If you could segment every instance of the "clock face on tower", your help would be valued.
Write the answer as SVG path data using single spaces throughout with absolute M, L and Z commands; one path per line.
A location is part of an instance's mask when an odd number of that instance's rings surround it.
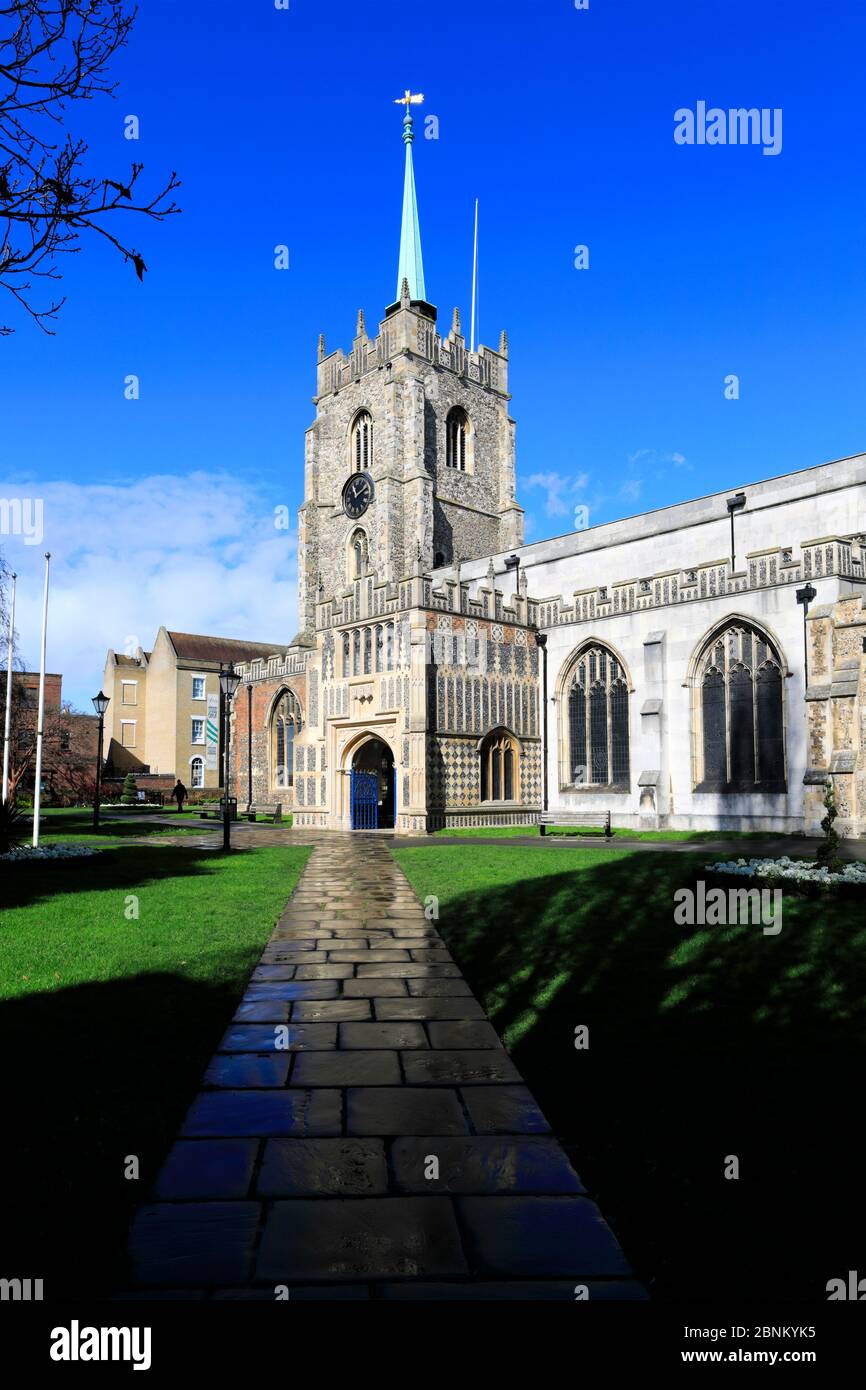
M 343 510 L 348 517 L 354 520 L 359 519 L 366 511 L 372 502 L 374 493 L 373 481 L 367 472 L 354 474 L 346 483 L 343 489 L 342 500 Z

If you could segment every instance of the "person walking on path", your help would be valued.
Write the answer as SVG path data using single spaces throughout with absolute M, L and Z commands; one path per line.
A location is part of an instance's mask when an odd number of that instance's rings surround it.
M 175 786 L 172 791 L 171 795 L 177 802 L 177 812 L 181 814 L 183 807 L 183 802 L 187 796 L 187 789 L 178 777 L 178 779 Z

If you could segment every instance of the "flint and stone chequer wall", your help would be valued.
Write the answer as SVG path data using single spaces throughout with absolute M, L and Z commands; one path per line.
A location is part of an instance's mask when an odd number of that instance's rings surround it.
M 430 828 L 471 825 L 530 824 L 536 820 L 542 797 L 542 754 L 539 707 L 539 650 L 527 628 L 451 614 L 428 614 L 428 698 L 427 787 Z M 518 801 L 506 803 L 481 803 L 479 744 L 485 735 L 497 728 L 509 729 L 519 743 Z
M 824 811 L 823 800 L 827 781 L 833 784 L 838 815 L 836 830 L 843 836 L 859 837 L 866 833 L 866 653 L 866 601 L 859 595 L 850 595 L 835 602 L 814 607 L 808 617 L 809 684 L 806 696 L 809 765 L 805 777 L 805 823 L 808 833 L 819 834 Z

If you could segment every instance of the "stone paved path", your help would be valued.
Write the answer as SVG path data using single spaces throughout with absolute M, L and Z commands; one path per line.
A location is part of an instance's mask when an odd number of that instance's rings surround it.
M 638 1299 L 646 1297 L 594 1202 L 590 1199 L 489 1022 L 382 840 L 347 836 L 320 838 L 268 945 L 157 1181 L 152 1201 L 138 1212 L 129 1238 L 134 1284 L 121 1298 L 273 1299 L 288 1292 L 291 1299 L 575 1299 L 575 1285 L 586 1285 L 590 1299 Z

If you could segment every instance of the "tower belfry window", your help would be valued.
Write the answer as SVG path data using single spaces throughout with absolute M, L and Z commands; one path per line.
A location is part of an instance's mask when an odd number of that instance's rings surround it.
M 372 463 L 372 418 L 368 411 L 362 411 L 356 417 L 353 423 L 351 434 L 351 466 L 354 471 L 359 472 L 370 468 Z
M 460 407 L 455 407 L 449 412 L 446 423 L 446 465 L 459 471 L 466 471 L 470 464 L 470 423 L 466 412 Z

